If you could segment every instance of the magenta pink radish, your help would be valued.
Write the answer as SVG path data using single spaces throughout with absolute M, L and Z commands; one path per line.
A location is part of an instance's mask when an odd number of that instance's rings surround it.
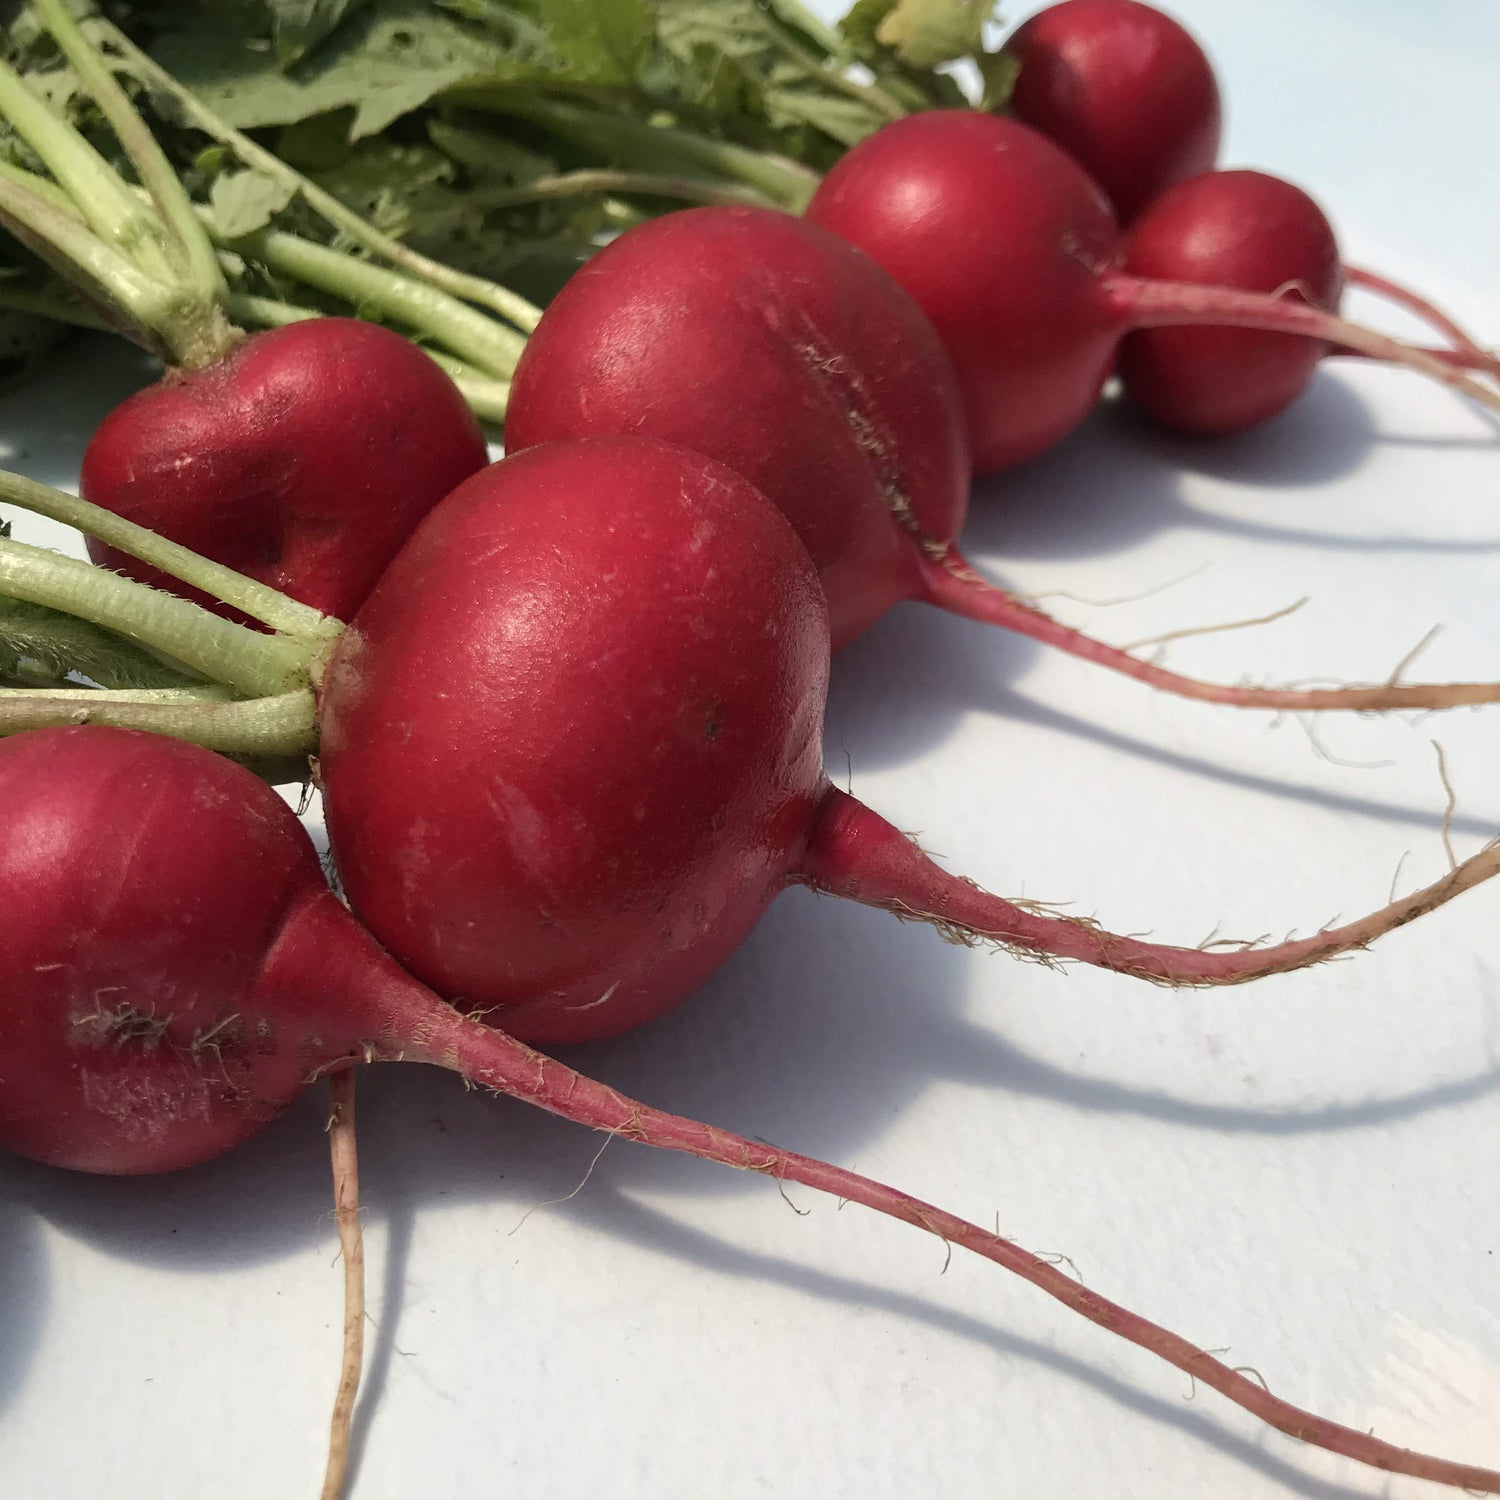
M 1433 706 L 1494 699 L 1497 689 L 1484 685 L 1297 691 L 1222 686 L 1186 678 L 1070 630 L 976 574 L 956 548 L 970 486 L 970 460 L 960 415 L 962 394 L 941 342 L 912 299 L 871 260 L 816 225 L 771 210 L 705 207 L 665 216 L 630 230 L 580 268 L 549 307 L 517 366 L 506 436 L 512 453 L 546 441 L 612 434 L 646 435 L 685 445 L 733 467 L 778 505 L 811 553 L 827 596 L 835 650 L 845 645 L 901 599 L 914 599 L 1027 635 L 1169 691 L 1207 701 L 1276 708 Z
M 1196 1346 L 1104 1297 L 1018 1245 L 899 1190 L 820 1161 L 658 1110 L 596 1082 L 445 1005 L 391 962 L 328 891 L 308 836 L 282 800 L 249 773 L 200 748 L 128 730 L 76 726 L 33 732 L 0 743 L 0 787 L 39 811 L 0 825 L 0 892 L 13 916 L 0 940 L 0 1148 L 75 1170 L 133 1176 L 207 1161 L 262 1128 L 318 1075 L 362 1061 L 426 1062 L 606 1133 L 815 1188 L 913 1225 L 1014 1272 L 1087 1319 L 1162 1358 L 1284 1432 L 1361 1462 L 1485 1493 L 1500 1493 L 1500 1473 L 1403 1449 L 1299 1409 Z
M 1137 328 L 1208 324 L 1282 332 L 1335 344 L 1416 367 L 1498 410 L 1500 395 L 1444 362 L 1302 303 L 1220 287 L 1158 281 L 1124 273 L 1116 221 L 1100 189 L 1062 149 L 1023 124 L 974 111 L 954 110 L 919 113 L 883 127 L 835 163 L 809 205 L 808 216 L 869 254 L 903 286 L 933 322 L 958 372 L 977 471 L 996 472 L 1038 455 L 1077 427 L 1098 399 L 1125 334 Z
M 85 450 L 80 483 L 85 498 L 336 618 L 349 619 L 423 514 L 489 459 L 478 423 L 450 378 L 423 351 L 394 332 L 354 320 L 328 318 L 251 335 L 204 368 L 182 371 L 128 399 L 105 419 Z M 89 547 L 95 561 L 157 586 L 180 589 L 155 570 L 100 543 Z
M 1062 147 L 1101 187 L 1125 225 L 1171 184 L 1214 167 L 1221 138 L 1222 112 L 1218 85 L 1206 55 L 1190 34 L 1170 16 L 1136 0 L 1063 0 L 1027 19 L 1007 40 L 1003 51 L 1020 66 L 1008 106 L 1015 117 Z

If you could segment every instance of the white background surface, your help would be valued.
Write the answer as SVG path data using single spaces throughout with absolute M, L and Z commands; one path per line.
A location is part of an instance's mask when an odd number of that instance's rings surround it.
M 1061 974 L 944 946 L 931 932 L 800 892 L 784 897 L 708 992 L 641 1034 L 577 1051 L 570 1060 L 649 1100 L 860 1169 L 1071 1260 L 1092 1287 L 1261 1372 L 1282 1395 L 1401 1443 L 1500 1464 L 1500 982 L 1492 952 L 1500 890 L 1481 890 L 1351 961 L 1225 993 L 1173 995 L 1092 971 Z M 791 1190 L 795 1215 L 770 1184 L 615 1142 L 580 1190 L 598 1139 L 419 1068 L 384 1068 L 361 1079 L 362 1152 L 372 1319 L 353 1496 L 871 1497 L 1404 1496 L 1425 1492 L 1299 1447 L 992 1268 L 900 1226 Z M 1071 899 L 1116 927 L 1176 940 L 1308 927 L 1384 902 L 1398 861 L 1407 887 L 1442 871 L 1442 792 L 1429 739 L 1441 738 L 1459 797 L 1453 840 L 1465 854 L 1500 828 L 1500 707 L 1408 722 L 1324 718 L 1315 744 L 1298 721 L 1191 705 L 917 606 L 902 606 L 838 662 L 827 737 L 833 772 L 960 870 L 1005 893 Z M 1105 598 L 1196 575 L 1143 601 L 1103 609 L 1055 600 L 1058 611 L 1116 641 L 1261 613 L 1307 594 L 1313 603 L 1276 626 L 1173 645 L 1171 664 L 1226 679 L 1381 678 L 1433 622 L 1446 624 L 1418 672 L 1447 679 L 1500 673 L 1500 466 L 1495 425 L 1414 377 L 1331 366 L 1294 413 L 1256 436 L 1208 448 L 1163 441 L 1108 413 L 1061 452 L 983 489 L 964 540 L 976 560 L 1012 587 Z M 102 1182 L 0 1161 L 0 1491 L 10 1500 L 314 1496 L 337 1363 L 340 1295 L 320 1099 L 230 1158 L 168 1179 Z M 1333 213 L 1351 257 L 1414 279 L 1500 340 L 1493 141 L 1500 122 L 1500 11 L 1490 4 L 1180 0 L 1217 62 L 1230 110 L 1226 162 L 1266 165 L 1314 189 Z M 129 355 L 91 347 L 0 407 L 4 463 L 69 484 L 88 432 L 139 371 Z

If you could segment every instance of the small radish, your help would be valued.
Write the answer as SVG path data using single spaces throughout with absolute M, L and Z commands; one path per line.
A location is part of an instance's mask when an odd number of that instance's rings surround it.
M 997 472 L 1043 452 L 1076 428 L 1098 400 L 1124 335 L 1137 328 L 1210 324 L 1290 333 L 1412 366 L 1463 391 L 1488 408 L 1500 411 L 1500 394 L 1442 361 L 1302 303 L 1222 288 L 1146 279 L 1124 273 L 1116 220 L 1098 187 L 1064 151 L 1024 124 L 974 111 L 932 111 L 893 122 L 853 148 L 830 170 L 808 208 L 808 216 L 867 252 L 899 281 L 933 322 L 958 371 L 977 471 Z
M 815 224 L 770 210 L 705 207 L 668 215 L 628 231 L 577 271 L 545 313 L 516 369 L 506 440 L 513 453 L 548 440 L 631 433 L 681 443 L 731 466 L 774 501 L 792 522 L 818 568 L 829 603 L 834 649 L 841 648 L 902 599 L 915 599 L 1043 641 L 1166 690 L 1208 701 L 1272 708 L 1391 708 L 1495 700 L 1494 686 L 1449 685 L 1301 691 L 1221 686 L 1188 679 L 1070 630 L 976 574 L 954 545 L 967 509 L 971 469 L 954 372 L 931 325 L 906 293 L 873 262 Z
M 1124 271 L 1143 280 L 1199 284 L 1275 294 L 1336 314 L 1346 277 L 1332 228 L 1316 202 L 1293 184 L 1259 171 L 1210 171 L 1177 183 L 1150 204 L 1124 238 Z M 1280 414 L 1305 390 L 1323 356 L 1346 351 L 1327 342 L 1301 336 L 1207 325 L 1183 328 L 1148 328 L 1129 334 L 1121 344 L 1118 371 L 1129 399 L 1161 425 L 1193 435 L 1216 436 L 1246 431 Z M 1425 303 L 1369 272 L 1354 272 L 1355 283 L 1413 307 L 1467 343 L 1462 331 Z M 1469 344 L 1465 362 L 1485 364 L 1489 358 Z
M 68 121 L 33 94 L 15 72 L 0 61 L 0 112 L 51 175 L 11 169 L 0 182 L 0 218 L 120 327 L 166 361 L 167 377 L 125 403 L 103 423 L 83 460 L 82 487 L 94 501 L 336 617 L 351 614 L 421 515 L 488 458 L 483 436 L 460 391 L 433 359 L 394 332 L 349 319 L 317 318 L 245 337 L 230 313 L 255 310 L 254 299 L 231 298 L 216 249 L 185 190 L 106 65 L 58 0 L 38 0 L 37 11 L 136 167 L 144 193 L 139 195 Z M 413 318 L 464 346 L 494 383 L 509 375 L 521 336 L 442 293 L 293 237 L 261 235 L 255 253 L 288 241 L 322 291 Z M 95 559 L 151 583 L 162 579 L 123 554 L 96 546 Z
M 0 826 L 0 896 L 11 916 L 0 936 L 0 1148 L 78 1171 L 134 1176 L 205 1162 L 259 1131 L 317 1076 L 363 1061 L 426 1062 L 604 1133 L 818 1189 L 905 1222 L 996 1262 L 1091 1321 L 1175 1365 L 1281 1431 L 1357 1461 L 1485 1493 L 1500 1493 L 1500 1473 L 1411 1451 L 1299 1409 L 1180 1337 L 1118 1305 L 1012 1241 L 870 1178 L 635 1101 L 450 1008 L 392 963 L 326 888 L 312 843 L 284 802 L 249 773 L 201 748 L 131 731 L 72 726 L 17 736 L 0 745 L 0 792 L 15 815 Z
M 1169 187 L 1216 167 L 1223 120 L 1219 88 L 1209 59 L 1193 36 L 1172 17 L 1138 0 L 1062 0 L 1030 17 L 1008 38 L 1001 52 L 1019 67 L 1008 107 L 1014 117 L 1062 147 L 1102 188 L 1122 225 L 1129 226 Z M 1365 269 L 1344 266 L 1344 280 L 1401 305 L 1432 326 L 1460 352 L 1483 363 L 1492 358 L 1451 318 L 1412 290 Z M 1230 278 L 1210 275 L 1200 279 L 1228 285 L 1242 285 Z
M 1126 224 L 1172 183 L 1211 169 L 1216 163 L 1223 123 L 1219 90 L 1211 65 L 1195 39 L 1177 21 L 1139 0 L 1062 0 L 1022 22 L 1001 50 L 1019 66 L 1009 105 L 1012 115 L 1058 144 L 1093 177 L 1112 203 L 1121 223 Z
M 1331 226 L 1312 199 L 1289 182 L 1255 171 L 1212 171 L 1179 182 L 1146 208 L 1125 239 L 1123 265 L 1128 274 L 1145 279 L 1226 286 L 1250 292 L 1280 293 L 1328 313 L 1336 312 L 1342 288 L 1341 262 Z M 1245 431 L 1283 412 L 1306 388 L 1330 344 L 1300 336 L 1209 326 L 1143 329 L 1128 335 L 1120 346 L 1119 374 L 1129 398 L 1156 421 L 1177 431 L 1213 436 Z
M 479 424 L 450 378 L 421 350 L 393 331 L 351 319 L 325 318 L 234 340 L 206 364 L 178 370 L 118 406 L 97 429 L 84 454 L 80 488 L 86 498 L 338 619 L 350 617 L 416 524 L 434 503 L 489 460 Z M 172 587 L 161 574 L 100 543 L 89 544 L 94 561 L 156 586 Z

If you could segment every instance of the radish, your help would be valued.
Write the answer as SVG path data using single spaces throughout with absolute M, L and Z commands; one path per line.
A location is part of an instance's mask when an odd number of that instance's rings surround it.
M 1150 204 L 1126 236 L 1123 263 L 1127 274 L 1145 279 L 1225 286 L 1251 292 L 1279 293 L 1331 314 L 1336 311 L 1343 286 L 1339 254 L 1331 227 L 1311 197 L 1288 182 L 1254 171 L 1215 171 L 1182 180 Z M 1211 437 L 1245 431 L 1279 414 L 1304 391 L 1330 344 L 1300 336 L 1212 326 L 1144 329 L 1127 335 L 1120 347 L 1119 373 L 1130 400 L 1164 427 Z
M 1008 106 L 1013 116 L 1058 144 L 1095 179 L 1125 225 L 1174 182 L 1211 169 L 1216 163 L 1222 128 L 1220 92 L 1209 60 L 1193 37 L 1171 17 L 1137 0 L 1063 0 L 1026 19 L 1007 40 L 1002 50 L 1019 67 Z
M 1030 17 L 1008 38 L 1002 51 L 1019 69 L 1008 105 L 1013 116 L 1063 148 L 1102 188 L 1122 225 L 1129 226 L 1173 185 L 1215 168 L 1222 131 L 1221 95 L 1210 61 L 1194 37 L 1172 17 L 1138 0 L 1062 0 Z M 1363 268 L 1344 266 L 1344 280 L 1405 307 L 1451 341 L 1456 351 L 1483 364 L 1494 360 L 1450 317 L 1412 290 Z M 1210 262 L 1204 276 L 1186 278 L 1270 292 L 1280 283 L 1249 285 L 1215 273 Z M 1251 196 L 1242 204 L 1248 230 L 1256 206 Z
M 258 307 L 231 299 L 214 245 L 186 192 L 111 73 L 58 0 L 38 0 L 38 12 L 129 154 L 148 197 L 145 203 L 66 120 L 33 95 L 12 69 L 0 62 L 0 110 L 53 176 L 49 178 L 10 168 L 0 182 L 0 218 L 169 366 L 163 381 L 130 399 L 104 422 L 84 458 L 81 487 L 96 502 L 336 617 L 351 614 L 421 515 L 488 458 L 479 424 L 453 381 L 428 355 L 394 332 L 349 319 L 318 318 L 246 337 L 230 320 L 231 310 L 255 315 Z M 288 235 L 261 234 L 254 251 L 329 292 L 409 320 L 447 341 L 480 367 L 456 366 L 471 393 L 489 394 L 511 369 L 522 336 L 443 293 Z M 96 546 L 95 559 L 150 582 L 162 580 L 123 554 Z
M 751 208 L 701 208 L 668 215 L 628 231 L 580 269 L 550 305 L 517 366 L 507 422 L 507 442 L 513 453 L 548 440 L 616 433 L 649 435 L 697 449 L 745 475 L 786 513 L 815 561 L 829 602 L 834 649 L 842 648 L 901 599 L 915 599 L 1037 639 L 1164 689 L 1202 700 L 1265 708 L 1397 708 L 1495 700 L 1495 686 L 1462 685 L 1286 690 L 1214 685 L 1185 677 L 1075 632 L 976 574 L 955 546 L 968 503 L 970 459 L 961 423 L 959 387 L 937 336 L 910 297 L 869 259 L 807 220 Z
M 325 318 L 235 340 L 209 362 L 177 371 L 118 406 L 99 427 L 84 453 L 80 490 L 88 499 L 336 618 L 349 617 L 427 509 L 489 460 L 479 424 L 452 381 L 423 351 L 393 331 L 351 319 Z M 94 561 L 156 586 L 168 586 L 164 576 L 97 541 L 89 546 Z
M 1222 288 L 1145 279 L 1122 272 L 1119 234 L 1108 204 L 1095 184 L 1060 148 L 1023 124 L 973 111 L 932 111 L 893 122 L 853 148 L 830 170 L 808 207 L 808 216 L 870 254 L 911 294 L 936 327 L 959 375 L 977 471 L 994 473 L 1045 451 L 1075 429 L 1096 403 L 1126 334 L 1138 328 L 1207 324 L 1289 333 L 1409 365 L 1458 388 L 1491 410 L 1500 410 L 1500 394 L 1437 359 L 1302 303 Z
M 1124 241 L 1123 269 L 1141 280 L 1200 284 L 1281 295 L 1335 315 L 1345 279 L 1333 230 L 1317 204 L 1300 188 L 1264 172 L 1209 171 L 1177 183 L 1152 202 L 1134 223 Z M 1146 328 L 1128 335 L 1120 345 L 1119 373 L 1129 399 L 1162 426 L 1194 435 L 1220 436 L 1249 430 L 1281 413 L 1306 389 L 1321 358 L 1345 350 L 1328 342 L 1297 335 L 1206 325 L 1186 328 Z M 1367 272 L 1356 272 L 1357 283 L 1411 303 L 1411 295 Z M 1467 343 L 1461 330 L 1419 300 L 1414 310 L 1445 322 L 1445 329 Z M 1487 358 L 1470 343 L 1468 359 Z
M 312 845 L 285 803 L 248 773 L 200 748 L 129 731 L 73 726 L 18 736 L 0 746 L 0 784 L 15 815 L 0 830 L 0 892 L 16 916 L 0 936 L 0 1057 L 0 1147 L 73 1170 L 136 1175 L 208 1160 L 259 1130 L 314 1077 L 363 1060 L 425 1061 L 594 1129 L 824 1191 L 909 1223 L 1010 1269 L 1083 1316 L 1166 1360 L 1284 1432 L 1361 1462 L 1485 1493 L 1500 1493 L 1500 1473 L 1406 1450 L 1298 1409 L 1186 1341 L 1114 1303 L 1006 1239 L 869 1178 L 635 1101 L 446 1006 L 392 963 L 326 888 Z M 806 575 L 791 592 L 816 600 Z M 195 820 L 184 837 L 183 809 Z

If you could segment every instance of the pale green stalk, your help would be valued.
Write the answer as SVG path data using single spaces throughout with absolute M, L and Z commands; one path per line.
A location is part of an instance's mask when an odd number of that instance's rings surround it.
M 109 22 L 99 21 L 94 24 L 130 62 L 137 74 L 173 97 L 192 124 L 233 150 L 245 164 L 295 189 L 308 205 L 365 250 L 459 298 L 490 308 L 526 332 L 540 321 L 541 311 L 516 293 L 488 279 L 460 271 L 419 253 L 375 227 L 330 193 L 221 118 Z
M 85 562 L 9 539 L 0 539 L 0 593 L 71 614 L 167 655 L 195 673 L 251 696 L 280 694 L 305 684 L 321 652 L 321 644 L 261 633 L 221 618 L 198 606 Z
M 82 531 L 221 601 L 277 631 L 308 640 L 325 641 L 337 638 L 343 624 L 221 564 L 215 563 L 112 512 L 29 478 L 0 470 L 0 499 Z M 180 658 L 169 642 L 161 648 Z M 248 631 L 259 642 L 271 638 Z M 115 576 L 93 569 L 103 578 Z

